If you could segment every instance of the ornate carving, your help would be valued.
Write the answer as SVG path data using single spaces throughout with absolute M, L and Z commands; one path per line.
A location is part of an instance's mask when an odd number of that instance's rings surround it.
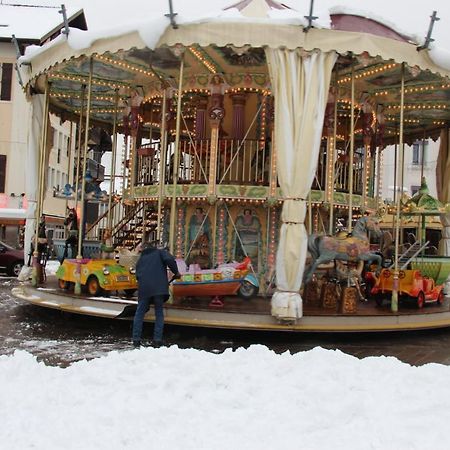
M 210 108 L 208 112 L 210 120 L 221 120 L 224 118 L 225 114 L 225 110 L 222 106 L 216 105 Z

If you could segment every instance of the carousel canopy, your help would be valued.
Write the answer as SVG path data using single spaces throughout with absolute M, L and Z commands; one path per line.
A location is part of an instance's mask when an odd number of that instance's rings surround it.
M 425 177 L 422 177 L 421 186 L 418 192 L 405 203 L 402 208 L 402 213 L 407 215 L 434 216 L 446 213 L 447 208 L 440 201 L 429 194 L 429 189 Z
M 223 77 L 227 90 L 240 89 L 271 92 L 264 48 L 301 48 L 307 51 L 335 51 L 339 54 L 333 82 L 339 87 L 339 117 L 349 116 L 351 72 L 355 75 L 356 92 L 371 96 L 383 110 L 386 118 L 386 135 L 394 137 L 398 134 L 401 69 L 403 62 L 407 64 L 405 98 L 405 134 L 411 141 L 425 135 L 437 137 L 439 129 L 449 120 L 450 60 L 442 57 L 446 53 L 440 49 L 418 51 L 421 40 L 395 27 L 376 14 L 379 5 L 369 5 L 375 12 L 370 13 L 334 6 L 330 1 L 325 11 L 318 12 L 319 19 L 312 21 L 313 27 L 306 32 L 309 2 L 303 2 L 300 9 L 294 2 L 281 3 L 271 0 L 216 1 L 217 10 L 207 13 L 201 12 L 197 0 L 188 3 L 191 8 L 174 3 L 182 12 L 175 17 L 176 28 L 170 26 L 167 2 L 160 0 L 149 7 L 136 0 L 136 8 L 129 7 L 125 24 L 109 30 L 96 28 L 86 31 L 72 29 L 68 37 L 62 35 L 45 46 L 31 48 L 21 61 L 32 65 L 22 67 L 23 77 L 39 91 L 43 92 L 44 74 L 51 80 L 52 111 L 68 116 L 79 114 L 81 106 L 81 85 L 88 83 L 89 57 L 93 56 L 94 72 L 91 115 L 94 121 L 111 123 L 113 119 L 114 93 L 118 89 L 123 103 L 136 90 L 148 104 L 161 95 L 162 85 L 176 86 L 179 70 L 180 51 L 185 49 L 184 91 L 195 94 L 208 91 L 212 75 L 219 74 Z M 425 15 L 423 22 L 423 36 L 425 36 L 429 18 Z M 440 66 L 432 59 L 435 52 L 439 57 Z M 189 99 L 184 106 L 189 108 Z

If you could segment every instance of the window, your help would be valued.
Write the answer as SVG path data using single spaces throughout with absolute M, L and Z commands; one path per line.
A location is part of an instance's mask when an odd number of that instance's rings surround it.
M 3 193 L 5 192 L 6 171 L 6 155 L 0 155 L 0 192 Z
M 421 186 L 416 185 L 412 185 L 411 188 L 411 195 L 413 196 L 419 191 L 420 187 Z
M 59 147 L 57 150 L 57 163 L 60 164 L 61 160 L 61 150 Z
M 0 63 L 0 100 L 5 101 L 11 101 L 12 78 L 12 73 L 13 63 Z

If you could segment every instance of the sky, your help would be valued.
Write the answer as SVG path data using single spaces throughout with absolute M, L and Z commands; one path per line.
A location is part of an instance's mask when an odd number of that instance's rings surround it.
M 437 45 L 450 49 L 450 2 L 446 0 L 376 0 L 314 0 L 314 14 L 320 16 L 322 21 L 325 20 L 330 7 L 347 7 L 373 18 L 379 17 L 411 35 L 416 35 L 422 38 L 426 37 L 432 11 L 437 10 L 440 21 L 435 24 L 435 29 L 433 33 Z M 142 21 L 160 16 L 168 11 L 168 0 L 66 0 L 65 4 L 70 14 L 82 7 L 86 15 L 89 29 L 95 31 Z M 58 23 L 61 16 L 57 12 L 63 0 L 0 0 L 0 24 L 14 24 L 14 29 L 0 30 L 0 35 L 12 31 L 18 34 L 45 29 L 48 20 L 54 25 Z M 235 4 L 236 0 L 173 0 L 175 10 L 181 17 L 190 17 L 205 14 L 209 11 L 219 10 L 225 6 Z M 22 11 L 20 20 L 15 20 L 18 8 L 6 5 L 16 3 L 49 6 L 53 6 L 55 11 L 49 11 L 49 19 L 36 21 L 36 9 L 30 8 L 31 13 L 25 15 Z M 282 0 L 285 4 L 297 10 L 302 15 L 308 15 L 310 0 Z

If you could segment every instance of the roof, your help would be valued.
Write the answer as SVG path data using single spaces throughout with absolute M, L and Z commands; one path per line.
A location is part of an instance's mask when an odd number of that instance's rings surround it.
M 59 12 L 61 8 L 61 4 L 53 0 L 38 0 L 34 1 L 28 0 L 3 0 L 0 4 L 0 41 L 9 42 L 13 34 L 21 42 L 41 44 L 57 32 L 64 26 L 63 17 Z M 70 5 L 66 7 L 68 20 L 71 27 L 87 30 L 83 9 Z

